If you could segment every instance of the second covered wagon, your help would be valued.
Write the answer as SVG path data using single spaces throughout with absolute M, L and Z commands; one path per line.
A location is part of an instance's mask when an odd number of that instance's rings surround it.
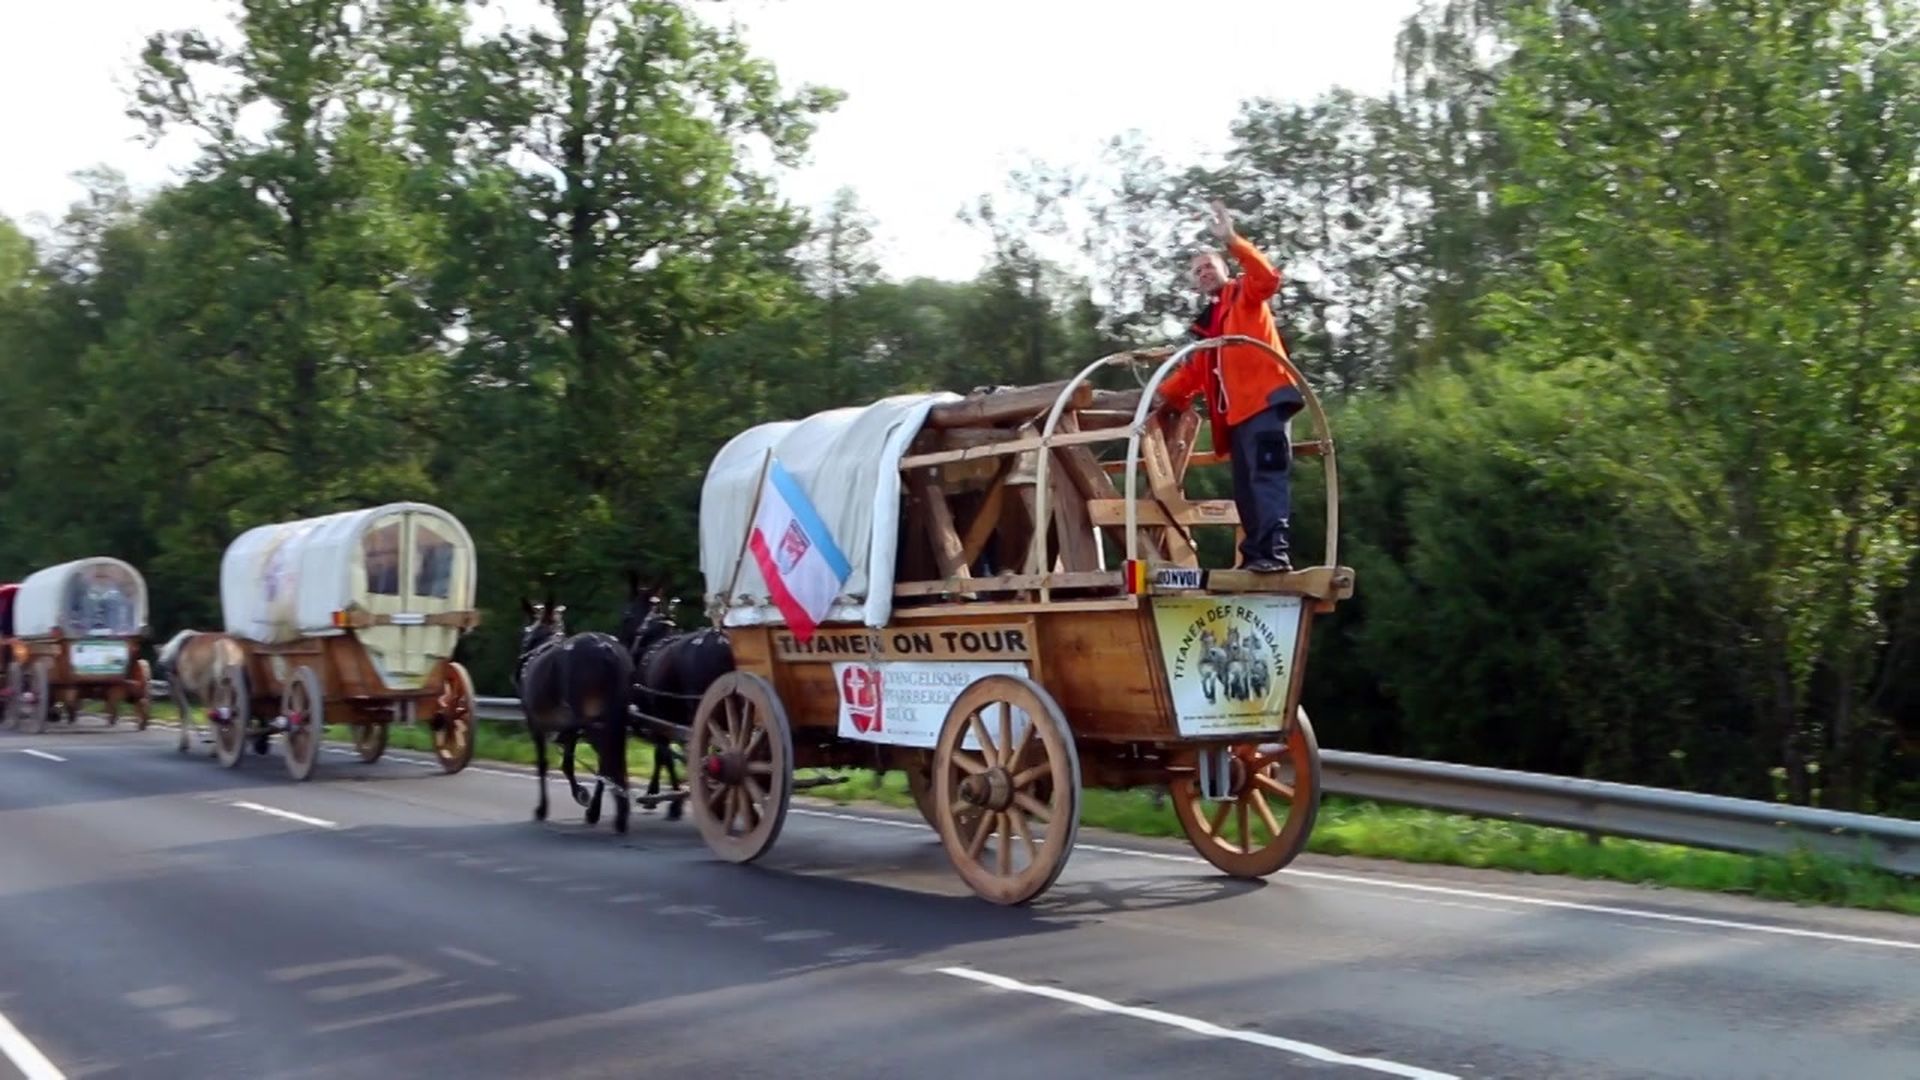
M 349 726 L 363 761 L 377 761 L 387 744 L 388 724 L 424 722 L 432 731 L 435 753 L 447 773 L 463 770 L 473 754 L 474 687 L 466 668 L 451 658 L 461 637 L 478 625 L 476 556 L 471 536 L 453 515 L 428 503 L 399 502 L 254 528 L 235 539 L 222 558 L 221 599 L 226 634 L 241 646 L 246 662 L 223 671 L 214 682 L 210 712 L 218 760 L 229 768 L 237 764 L 249 739 L 263 755 L 273 734 L 285 736 L 287 770 L 298 780 L 311 775 L 328 724 Z
M 139 728 L 147 727 L 150 665 L 138 655 L 149 623 L 146 582 L 135 568 L 118 558 L 98 556 L 74 560 L 39 570 L 11 589 L 5 602 L 5 711 L 8 724 L 34 733 L 43 730 L 55 703 L 63 707 L 70 723 L 75 720 L 84 701 L 104 702 L 110 724 L 117 721 L 120 704 L 131 702 Z

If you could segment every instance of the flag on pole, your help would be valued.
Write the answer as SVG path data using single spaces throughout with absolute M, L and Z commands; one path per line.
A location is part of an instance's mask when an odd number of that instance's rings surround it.
M 801 642 L 809 639 L 851 575 L 851 565 L 800 486 L 775 459 L 767 467 L 749 537 L 749 547 L 774 602 Z

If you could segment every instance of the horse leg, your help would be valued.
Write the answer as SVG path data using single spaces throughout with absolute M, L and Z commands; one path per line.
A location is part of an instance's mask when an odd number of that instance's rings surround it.
M 583 787 L 576 778 L 575 763 L 575 755 L 581 732 L 577 729 L 570 729 L 555 738 L 562 749 L 562 770 L 569 786 L 571 796 L 577 805 L 586 807 L 590 804 Z
M 628 780 L 626 749 L 627 725 L 618 717 L 609 717 L 603 726 L 605 747 L 601 751 L 601 774 L 609 780 L 613 788 L 612 797 L 614 801 L 616 833 L 624 834 L 628 831 L 631 803 L 627 796 Z
M 532 733 L 536 751 L 536 761 L 539 796 L 534 816 L 536 821 L 545 821 L 548 814 L 547 781 L 548 763 L 545 731 L 535 726 Z
M 656 777 L 663 761 L 667 771 L 670 791 L 676 793 L 680 790 L 680 783 L 675 766 L 675 755 L 672 744 L 668 739 L 663 736 L 656 739 L 655 763 L 655 773 Z M 683 812 L 683 800 L 675 799 L 668 804 L 667 819 L 671 821 L 679 820 Z

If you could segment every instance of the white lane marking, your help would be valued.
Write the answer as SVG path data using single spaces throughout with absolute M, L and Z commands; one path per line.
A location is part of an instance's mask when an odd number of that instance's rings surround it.
M 0 1053 L 29 1080 L 66 1080 L 65 1075 L 21 1032 L 4 1015 L 0 1013 Z
M 314 1026 L 309 1030 L 316 1034 L 334 1033 L 372 1025 L 466 1009 L 481 1008 L 503 1004 L 518 1000 L 515 994 L 501 993 L 456 1000 L 404 1010 L 382 1013 L 351 1020 Z
M 247 801 L 233 801 L 230 805 L 240 808 L 305 824 L 326 828 L 340 828 L 339 823 Z
M 1160 1010 L 1123 1005 L 1087 994 L 1025 983 L 1007 977 L 962 967 L 942 967 L 940 973 L 981 983 L 1001 989 L 1029 994 L 1075 1005 L 1092 1010 L 1153 1022 L 1209 1037 L 1239 1041 L 1332 1064 L 1362 1068 L 1411 1080 L 1458 1080 L 1458 1076 L 1380 1058 L 1356 1057 L 1314 1044 L 1251 1031 L 1229 1029 L 1204 1021 Z
M 55 762 L 66 762 L 67 758 L 48 752 L 30 748 L 19 750 L 20 753 Z
M 442 946 L 438 951 L 449 956 L 481 967 L 498 967 L 500 962 L 474 952 L 453 946 Z

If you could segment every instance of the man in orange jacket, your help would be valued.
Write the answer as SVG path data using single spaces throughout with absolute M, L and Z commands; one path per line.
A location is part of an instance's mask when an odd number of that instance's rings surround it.
M 1245 536 L 1240 547 L 1243 569 L 1266 573 L 1292 570 L 1289 545 L 1291 443 L 1288 421 L 1305 404 L 1287 369 L 1273 354 L 1243 342 L 1193 354 L 1158 387 L 1156 408 L 1183 410 L 1204 392 L 1214 449 L 1228 455 L 1232 469 L 1234 497 Z M 1244 335 L 1264 342 L 1285 355 L 1269 305 L 1281 282 L 1280 275 L 1253 245 L 1235 233 L 1225 207 L 1216 200 L 1211 228 L 1243 268 L 1242 276 L 1230 278 L 1219 252 L 1201 251 L 1189 262 L 1193 282 L 1207 303 L 1189 331 L 1198 339 Z

